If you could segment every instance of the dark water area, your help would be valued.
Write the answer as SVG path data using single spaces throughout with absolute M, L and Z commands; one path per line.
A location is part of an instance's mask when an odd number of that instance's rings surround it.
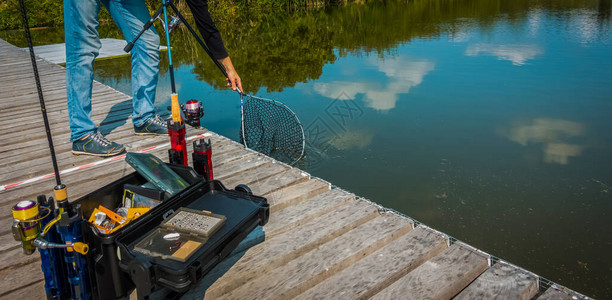
M 533 0 L 418 0 L 407 2 L 382 2 L 290 12 L 249 12 L 230 18 L 217 18 L 217 24 L 247 92 L 284 102 L 294 110 L 304 125 L 307 141 L 306 156 L 296 166 L 359 195 L 396 210 L 481 249 L 587 295 L 602 299 L 612 299 L 612 110 L 612 40 L 611 1 Z M 238 96 L 224 87 L 224 78 L 183 27 L 171 36 L 179 97 L 183 103 L 192 98 L 205 102 L 204 127 L 239 141 L 240 113 Z M 130 58 L 119 58 L 96 62 L 96 80 L 130 94 Z M 163 52 L 157 106 L 161 113 L 169 103 L 170 87 L 166 56 Z M 61 31 L 46 30 L 38 34 L 41 41 L 61 40 Z M 103 26 L 100 36 L 121 38 L 113 26 Z M 0 36 L 16 44 L 22 43 L 15 32 L 4 32 Z

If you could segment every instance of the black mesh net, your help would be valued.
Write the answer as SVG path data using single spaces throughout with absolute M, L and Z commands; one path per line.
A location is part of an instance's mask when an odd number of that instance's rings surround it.
M 250 95 L 245 95 L 243 109 L 243 123 L 241 135 L 241 141 L 246 147 L 265 154 L 278 160 L 291 165 L 295 163 L 303 156 L 305 140 L 302 126 L 298 118 L 287 106 L 279 102 L 272 100 Z

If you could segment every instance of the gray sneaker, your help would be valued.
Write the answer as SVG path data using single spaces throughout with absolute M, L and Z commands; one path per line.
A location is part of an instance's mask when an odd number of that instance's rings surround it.
M 79 154 L 106 157 L 117 155 L 122 153 L 125 151 L 125 147 L 123 145 L 107 140 L 100 132 L 96 132 L 74 142 L 73 141 L 72 148 L 72 153 L 76 155 L 81 155 Z
M 134 130 L 136 135 L 142 136 L 147 135 L 168 135 L 168 131 L 167 122 L 158 115 L 154 115 L 156 116 L 150 118 L 146 120 L 142 126 L 138 126 L 134 125 Z

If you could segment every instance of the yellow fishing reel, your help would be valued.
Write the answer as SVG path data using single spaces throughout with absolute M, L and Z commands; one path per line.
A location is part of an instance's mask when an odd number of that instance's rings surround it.
M 39 222 L 48 215 L 49 211 L 47 208 L 47 215 L 40 217 L 39 206 L 35 201 L 25 200 L 17 203 L 12 209 L 13 222 L 12 229 L 14 240 L 21 241 L 24 254 L 31 255 L 36 249 L 32 242 L 38 237 L 41 227 Z
M 13 220 L 12 231 L 14 239 L 21 242 L 24 254 L 29 255 L 33 254 L 37 248 L 43 249 L 54 248 L 65 248 L 69 252 L 74 251 L 83 255 L 88 254 L 89 248 L 87 244 L 80 242 L 62 244 L 50 243 L 43 238 L 49 230 L 60 218 L 56 218 L 50 222 L 41 232 L 41 221 L 49 215 L 50 209 L 44 207 L 40 207 L 37 202 L 28 200 L 18 202 L 12 209 Z M 40 217 L 40 209 L 46 210 L 46 213 Z

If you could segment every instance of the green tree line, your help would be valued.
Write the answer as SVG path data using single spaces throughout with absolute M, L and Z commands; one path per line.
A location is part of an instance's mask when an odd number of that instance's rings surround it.
M 492 28 L 500 15 L 505 16 L 504 21 L 521 25 L 531 9 L 556 7 L 560 1 L 567 1 L 571 7 L 598 9 L 600 1 L 596 0 L 511 0 L 395 0 L 381 3 L 369 2 L 359 4 L 351 3 L 338 7 L 328 7 L 323 9 L 294 11 L 278 10 L 264 13 L 246 10 L 233 15 L 231 19 L 217 23 L 233 61 L 243 79 L 245 91 L 255 92 L 264 87 L 270 92 L 293 86 L 297 83 L 319 78 L 324 65 L 350 53 L 374 52 L 380 55 L 392 50 L 398 43 L 404 43 L 416 38 L 437 37 L 443 34 L 453 34 L 466 24 L 466 18 L 484 28 Z M 172 53 L 180 63 L 192 64 L 197 77 L 215 86 L 225 86 L 224 78 L 183 26 L 172 38 L 173 43 L 183 46 Z M 602 10 L 609 12 L 610 6 Z
M 227 16 L 232 14 L 239 10 L 250 9 L 291 8 L 311 6 L 319 6 L 334 3 L 345 2 L 349 0 L 209 0 L 210 13 Z M 63 25 L 63 0 L 24 0 L 28 13 L 28 22 L 31 27 L 54 27 Z M 0 30 L 18 29 L 22 27 L 22 19 L 19 6 L 19 0 L 0 0 Z M 110 15 L 105 9 L 101 9 L 100 14 L 100 19 L 101 23 L 112 22 Z M 150 9 L 157 7 L 161 4 L 161 0 L 144 0 Z M 181 8 L 186 7 L 184 0 L 175 0 L 175 3 Z
M 504 22 L 522 24 L 529 11 L 536 8 L 554 11 L 556 7 L 592 9 L 600 12 L 602 20 L 609 18 L 611 0 L 399 0 L 383 1 L 377 0 L 361 3 L 348 3 L 338 6 L 324 6 L 314 9 L 255 9 L 235 0 L 237 4 L 246 6 L 239 9 L 223 11 L 217 9 L 213 16 L 235 65 L 244 82 L 245 91 L 254 93 L 263 87 L 269 91 L 280 91 L 297 83 L 319 78 L 324 65 L 350 53 L 374 52 L 380 55 L 392 50 L 398 43 L 404 43 L 416 38 L 435 37 L 445 34 L 452 35 L 466 25 L 466 19 L 482 28 L 492 28 L 502 14 Z M 183 25 L 171 34 L 174 66 L 193 65 L 193 71 L 198 78 L 216 87 L 225 87 L 225 81 L 220 72 Z M 105 60 L 96 64 L 113 66 L 104 68 L 104 76 L 119 80 L 130 78 L 130 65 L 121 60 Z M 51 35 L 48 30 L 35 31 L 33 33 L 35 43 L 62 42 L 62 33 L 60 29 Z M 99 27 L 100 37 L 123 38 L 111 21 Z M 20 30 L 3 35 L 4 38 L 15 44 L 20 45 L 10 39 L 12 34 L 17 41 L 23 34 Z M 162 52 L 161 73 L 168 71 L 166 57 Z M 157 0 L 148 4 L 153 9 L 161 2 Z M 183 4 L 180 10 L 187 13 L 188 9 Z M 156 23 L 158 33 L 163 29 Z M 161 45 L 165 45 L 163 33 Z

